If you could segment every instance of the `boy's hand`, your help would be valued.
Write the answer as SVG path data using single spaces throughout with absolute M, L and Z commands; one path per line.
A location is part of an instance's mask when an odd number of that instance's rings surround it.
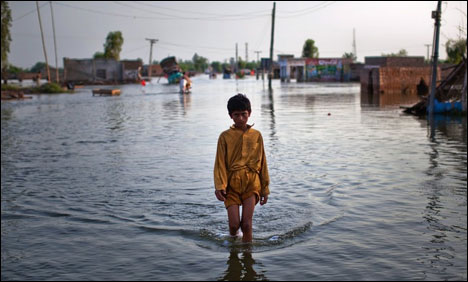
M 268 199 L 268 195 L 264 195 L 266 196 L 261 196 L 260 204 L 263 205 L 267 203 Z
M 226 199 L 226 191 L 224 190 L 215 190 L 215 194 L 218 200 L 221 201 L 225 201 Z

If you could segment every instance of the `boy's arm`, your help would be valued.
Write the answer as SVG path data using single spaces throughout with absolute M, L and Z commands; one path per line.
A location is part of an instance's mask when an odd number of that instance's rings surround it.
M 217 150 L 214 168 L 214 180 L 215 188 L 218 192 L 218 190 L 224 190 L 225 192 L 227 185 L 227 179 L 226 156 L 226 144 L 224 139 L 222 135 L 221 135 L 218 140 Z
M 263 139 L 261 135 L 260 138 L 260 143 L 262 151 L 262 157 L 260 173 L 261 189 L 260 193 L 261 197 L 268 196 L 270 193 L 269 189 L 269 185 L 270 181 L 269 176 L 267 163 L 266 156 L 264 148 Z

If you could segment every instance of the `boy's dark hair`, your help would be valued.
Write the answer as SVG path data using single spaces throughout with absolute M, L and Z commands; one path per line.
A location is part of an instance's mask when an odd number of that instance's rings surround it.
M 250 114 L 251 112 L 251 105 L 249 100 L 245 94 L 243 94 L 239 93 L 229 99 L 227 106 L 229 114 L 230 115 L 235 111 L 243 111 L 247 110 Z

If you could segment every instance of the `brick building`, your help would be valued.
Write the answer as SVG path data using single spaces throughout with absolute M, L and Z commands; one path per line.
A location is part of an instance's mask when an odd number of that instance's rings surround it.
M 361 87 L 361 105 L 369 105 L 386 106 L 410 104 L 416 103 L 420 99 L 417 94 L 417 86 L 420 82 L 422 78 L 428 86 L 430 85 L 431 71 L 431 67 L 424 64 L 424 57 L 365 57 L 365 67 L 361 71 L 360 79 Z M 438 71 L 438 77 L 440 77 L 440 71 Z

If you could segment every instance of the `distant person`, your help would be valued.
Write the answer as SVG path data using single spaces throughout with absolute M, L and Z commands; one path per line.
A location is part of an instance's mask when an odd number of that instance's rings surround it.
M 423 77 L 421 77 L 419 84 L 417 86 L 417 95 L 421 97 L 427 96 L 429 92 L 429 90 L 428 86 L 425 81 Z
M 181 94 L 182 93 L 188 93 L 190 91 L 191 87 L 191 81 L 187 74 L 184 72 L 180 79 L 179 84 Z
M 230 128 L 219 135 L 214 171 L 215 194 L 218 200 L 223 201 L 227 210 L 229 225 L 229 231 L 231 236 L 241 236 L 240 228 L 243 233 L 242 242 L 251 242 L 253 237 L 252 230 L 252 223 L 255 206 L 259 201 L 262 206 L 268 202 L 269 188 L 269 177 L 262 135 L 260 132 L 252 128 L 247 122 L 251 114 L 251 105 L 249 99 L 243 94 L 237 94 L 229 99 L 227 106 L 230 118 L 235 122 Z M 239 208 L 242 204 L 242 217 L 240 219 Z

